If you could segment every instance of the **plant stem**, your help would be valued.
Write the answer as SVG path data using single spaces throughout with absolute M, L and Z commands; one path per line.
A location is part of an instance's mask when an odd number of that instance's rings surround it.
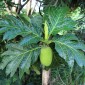
M 48 70 L 42 69 L 42 85 L 49 85 L 50 81 L 49 83 L 50 80 L 50 77 L 51 69 Z

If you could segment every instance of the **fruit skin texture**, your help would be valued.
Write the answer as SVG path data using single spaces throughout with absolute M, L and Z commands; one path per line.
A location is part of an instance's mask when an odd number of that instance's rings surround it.
M 50 66 L 52 62 L 52 49 L 49 47 L 46 46 L 41 48 L 40 57 L 41 64 L 45 66 Z

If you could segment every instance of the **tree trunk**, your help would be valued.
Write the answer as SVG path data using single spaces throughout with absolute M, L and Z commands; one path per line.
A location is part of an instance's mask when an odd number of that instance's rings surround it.
M 4 2 L 6 9 L 9 14 L 11 14 L 11 11 L 7 3 L 6 4 L 6 0 L 2 1 Z
M 30 15 L 31 7 L 31 0 L 29 0 L 26 6 L 27 14 L 28 15 Z
M 16 12 L 18 13 L 16 14 L 20 14 L 21 8 L 21 0 L 18 0 L 17 3 L 18 4 Z
M 43 69 L 42 72 L 42 85 L 49 85 L 50 81 L 50 77 L 51 69 L 47 70 Z

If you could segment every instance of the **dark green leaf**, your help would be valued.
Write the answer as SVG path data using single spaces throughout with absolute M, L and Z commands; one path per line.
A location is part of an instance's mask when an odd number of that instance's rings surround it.
M 71 18 L 67 17 L 67 14 L 69 11 L 68 7 L 49 7 L 45 10 L 45 14 L 44 17 L 45 15 L 45 20 L 47 20 L 49 29 L 49 36 L 52 34 L 56 34 L 61 31 L 64 30 L 68 31 L 69 30 L 73 30 L 75 25 L 75 23 Z
M 78 63 L 78 65 L 82 67 L 82 66 L 85 66 L 85 56 L 83 52 L 80 52 L 79 50 L 84 50 L 85 49 L 85 45 L 84 44 L 77 41 L 71 41 L 71 39 L 68 37 L 68 39 L 67 38 L 65 39 L 65 37 L 64 36 L 58 39 L 54 40 L 55 43 L 55 48 L 56 50 L 62 58 L 64 58 L 66 60 L 66 62 L 68 62 L 69 66 L 73 67 L 73 64 L 74 64 L 74 60 L 76 60 L 77 63 Z M 67 40 L 66 39 L 67 39 Z
M 40 39 L 42 39 L 38 36 L 34 35 L 31 35 L 27 36 L 21 40 L 20 45 L 28 45 L 39 42 Z
M 39 23 L 37 22 L 37 23 L 35 23 L 36 26 L 34 26 L 34 24 L 32 24 L 33 23 L 33 20 L 35 20 L 35 19 L 32 20 L 32 23 L 31 23 L 32 25 L 30 25 L 30 22 L 29 25 L 25 24 L 25 22 L 23 22 L 22 20 L 18 19 L 15 17 L 10 15 L 5 16 L 4 18 L 0 20 L 0 26 L 1 28 L 0 28 L 0 35 L 1 33 L 6 33 L 4 34 L 3 40 L 11 40 L 11 39 L 14 39 L 17 35 L 20 35 L 24 37 L 27 36 L 28 34 L 34 34 L 34 35 L 39 36 L 40 32 L 42 34 L 41 30 L 40 30 L 40 25 L 43 25 L 40 22 Z M 32 27 L 33 25 L 34 27 Z M 41 18 L 40 18 L 41 19 Z M 35 22 L 35 21 L 34 21 Z M 40 24 L 39 24 L 40 23 Z
M 31 17 L 31 21 L 32 27 L 33 32 L 34 32 L 41 36 L 43 28 L 42 30 L 42 17 L 39 15 L 33 15 L 35 16 Z
M 9 50 L 5 52 L 1 55 L 5 58 L 2 59 L 2 61 L 0 65 L 0 69 L 4 69 L 6 66 L 6 74 L 9 75 L 10 73 L 10 76 L 13 76 L 15 73 L 18 67 L 19 68 L 23 71 L 23 73 L 28 71 L 31 64 L 34 64 L 32 63 L 36 62 L 37 59 L 39 55 L 39 51 L 37 51 L 41 48 L 39 47 L 33 47 L 35 48 L 31 47 L 30 49 L 23 49 L 23 47 L 18 45 L 19 44 L 11 44 L 11 45 L 10 47 L 10 43 L 8 46 L 7 44 L 8 49 Z

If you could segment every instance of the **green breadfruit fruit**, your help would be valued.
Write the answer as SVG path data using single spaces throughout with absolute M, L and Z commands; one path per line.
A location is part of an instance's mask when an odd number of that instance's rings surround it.
M 52 49 L 49 47 L 42 47 L 41 49 L 40 58 L 41 64 L 45 66 L 50 66 L 52 62 Z

